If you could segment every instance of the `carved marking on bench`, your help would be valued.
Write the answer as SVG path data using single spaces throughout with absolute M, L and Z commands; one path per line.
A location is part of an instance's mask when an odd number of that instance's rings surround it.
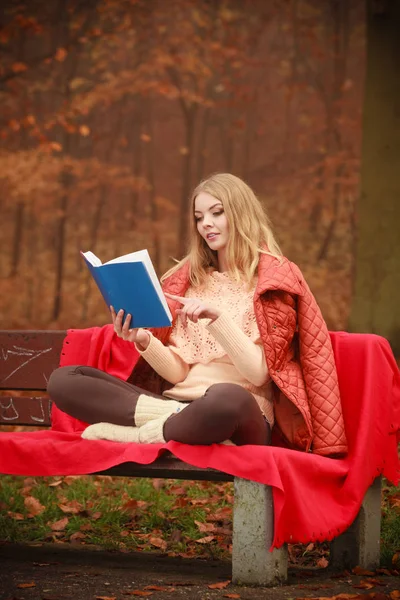
M 42 423 L 45 421 L 45 417 L 42 399 L 40 398 L 36 399 L 39 400 L 40 411 L 41 413 L 41 417 L 36 417 L 32 415 L 30 415 L 32 420 L 38 423 Z
M 11 399 L 8 405 L 4 406 L 2 402 L 0 402 L 1 414 L 1 418 L 5 421 L 11 421 L 16 420 L 19 418 L 19 414 L 16 408 L 12 399 Z M 14 416 L 8 417 L 10 416 L 6 416 L 5 411 L 10 410 L 8 409 L 12 409 L 14 412 Z
M 0 418 L 4 421 L 13 421 L 18 420 L 20 416 L 12 398 L 7 405 L 0 401 Z M 34 422 L 39 423 L 43 423 L 51 417 L 51 403 L 48 403 L 49 414 L 46 419 L 45 411 L 43 403 L 43 399 L 40 397 L 36 397 L 31 399 L 36 400 L 39 404 L 39 408 L 40 416 L 36 416 L 30 413 L 29 414 L 29 419 Z M 13 413 L 7 415 L 10 410 Z
M 9 355 L 24 356 L 31 357 L 13 370 L 8 376 L 3 379 L 3 382 L 7 381 L 11 377 L 18 371 L 24 367 L 32 361 L 38 358 L 42 355 L 52 351 L 52 347 L 41 350 L 31 350 L 26 348 L 22 348 L 17 346 L 13 346 L 13 349 L 6 349 L 2 348 L 2 359 L 7 362 Z

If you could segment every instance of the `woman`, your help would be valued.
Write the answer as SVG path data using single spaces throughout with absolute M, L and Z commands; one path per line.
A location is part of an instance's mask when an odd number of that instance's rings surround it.
M 123 442 L 156 443 L 172 440 L 190 444 L 208 444 L 229 441 L 234 444 L 269 444 L 275 419 L 277 433 L 287 446 L 328 455 L 346 452 L 346 445 L 336 372 L 329 334 L 318 307 L 298 267 L 283 257 L 274 237 L 267 217 L 253 191 L 239 178 L 230 174 L 216 174 L 200 183 L 194 191 L 191 200 L 191 235 L 188 255 L 164 275 L 161 281 L 174 318 L 172 328 L 153 331 L 131 328 L 129 315 L 122 326 L 123 312 L 111 311 L 116 335 L 135 344 L 141 356 L 127 383 L 91 367 L 66 367 L 56 370 L 49 379 L 48 392 L 57 406 L 72 416 L 91 424 L 81 435 L 87 439 L 105 439 Z

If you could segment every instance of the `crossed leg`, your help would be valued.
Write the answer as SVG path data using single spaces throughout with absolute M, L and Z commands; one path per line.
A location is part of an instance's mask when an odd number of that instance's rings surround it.
M 209 387 L 203 396 L 186 404 L 185 409 L 177 413 L 173 409 L 163 425 L 163 436 L 166 441 L 172 440 L 195 445 L 206 445 L 222 442 L 229 439 L 237 445 L 251 444 L 266 445 L 270 443 L 270 427 L 263 415 L 253 395 L 239 385 L 228 383 L 219 383 Z M 82 366 L 61 367 L 53 372 L 49 380 L 48 389 L 50 397 L 57 407 L 71 416 L 91 424 L 103 422 L 132 427 L 136 425 L 135 413 L 139 397 L 158 400 L 168 411 L 168 406 L 178 404 L 163 397 L 149 392 L 92 367 Z

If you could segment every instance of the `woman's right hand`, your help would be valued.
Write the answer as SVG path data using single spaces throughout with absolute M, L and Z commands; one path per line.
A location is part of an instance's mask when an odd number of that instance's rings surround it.
M 150 334 L 145 330 L 141 328 L 130 328 L 131 318 L 130 313 L 127 316 L 123 325 L 122 323 L 124 310 L 120 310 L 116 314 L 114 307 L 110 306 L 111 313 L 113 322 L 114 330 L 118 337 L 122 338 L 122 339 L 136 344 L 142 352 L 148 347 L 150 340 Z

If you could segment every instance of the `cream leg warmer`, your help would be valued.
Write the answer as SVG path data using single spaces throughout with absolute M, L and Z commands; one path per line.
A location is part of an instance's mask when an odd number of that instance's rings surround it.
M 184 409 L 188 404 L 172 400 L 164 400 L 143 394 L 138 397 L 134 416 L 135 424 L 138 427 L 144 426 L 147 422 L 157 419 L 157 418 L 167 414 L 168 416 L 174 413 L 177 413 Z
M 171 416 L 171 411 L 146 423 L 140 427 L 122 426 L 109 423 L 98 423 L 90 425 L 82 432 L 81 437 L 85 439 L 95 440 L 102 439 L 118 442 L 127 443 L 166 443 L 163 434 L 163 429 L 165 421 Z
M 130 442 L 135 443 L 139 442 L 139 427 L 122 426 L 110 423 L 102 422 L 90 425 L 82 432 L 81 437 L 85 439 L 95 440 L 102 439 L 118 442 L 128 443 Z
M 167 419 L 171 416 L 170 412 L 148 422 L 142 426 L 138 428 L 139 434 L 139 443 L 165 443 L 165 439 L 163 433 L 164 424 Z

